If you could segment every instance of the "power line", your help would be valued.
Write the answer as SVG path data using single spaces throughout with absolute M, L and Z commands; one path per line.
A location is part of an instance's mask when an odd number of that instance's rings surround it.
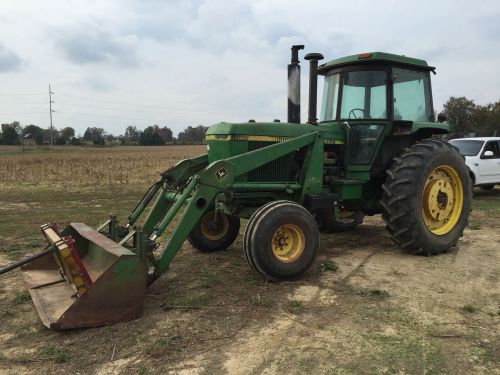
M 55 93 L 51 91 L 51 87 L 49 83 L 49 105 L 50 123 L 50 137 L 51 147 L 53 144 L 53 128 L 52 117 L 52 113 L 55 112 L 52 108 L 52 104 L 56 102 L 52 101 L 52 95 Z

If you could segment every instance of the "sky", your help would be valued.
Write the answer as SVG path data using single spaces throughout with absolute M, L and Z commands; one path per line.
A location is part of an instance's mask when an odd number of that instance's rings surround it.
M 169 127 L 176 133 L 190 125 L 209 125 L 223 121 L 228 122 L 286 120 L 287 87 L 286 66 L 289 62 L 291 44 L 304 44 L 307 48 L 300 53 L 319 52 L 325 56 L 324 62 L 346 55 L 374 51 L 383 51 L 424 59 L 437 68 L 437 75 L 432 77 L 434 105 L 438 112 L 450 96 L 466 96 L 480 105 L 500 100 L 500 0 L 474 2 L 457 0 L 411 1 L 398 0 L 362 1 L 275 0 L 271 1 L 209 0 L 85 0 L 0 0 L 0 124 L 19 120 L 24 126 L 31 123 L 45 128 L 49 126 L 48 85 L 53 90 L 53 123 L 56 128 L 71 126 L 81 135 L 88 126 L 102 127 L 111 134 L 122 134 L 127 126 L 134 125 L 141 129 L 152 124 Z M 302 122 L 307 120 L 308 64 L 302 63 Z M 322 85 L 320 81 L 319 95 L 321 99 Z

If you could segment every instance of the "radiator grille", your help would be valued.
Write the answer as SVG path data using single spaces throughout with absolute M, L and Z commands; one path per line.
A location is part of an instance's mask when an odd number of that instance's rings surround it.
M 268 163 L 248 173 L 248 182 L 281 182 L 290 181 L 293 158 L 293 154 L 289 154 Z M 248 143 L 248 150 L 252 151 L 275 143 L 268 142 L 250 141 Z

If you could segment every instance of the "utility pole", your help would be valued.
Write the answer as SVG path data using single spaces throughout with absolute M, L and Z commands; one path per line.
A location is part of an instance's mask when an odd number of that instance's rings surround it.
M 53 144 L 53 130 L 52 117 L 52 113 L 56 111 L 52 110 L 52 104 L 56 102 L 52 101 L 52 95 L 55 93 L 51 91 L 51 87 L 49 83 L 49 104 L 50 122 L 50 141 L 51 147 Z

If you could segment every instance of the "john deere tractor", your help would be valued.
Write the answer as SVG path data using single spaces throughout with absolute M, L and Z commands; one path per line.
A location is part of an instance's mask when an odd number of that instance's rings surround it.
M 146 193 L 122 227 L 114 216 L 95 230 L 81 223 L 72 223 L 62 231 L 56 224 L 42 225 L 42 231 L 49 243 L 45 251 L 12 265 L 8 269 L 24 264 L 25 274 L 34 303 L 44 324 L 55 329 L 97 326 L 134 318 L 142 314 L 144 290 L 166 270 L 186 239 L 199 251 L 206 252 L 221 250 L 230 247 L 240 233 L 240 219 L 248 219 L 243 238 L 244 253 L 251 268 L 269 280 L 276 281 L 299 278 L 313 264 L 320 246 L 319 232 L 334 232 L 352 229 L 361 224 L 365 215 L 381 214 L 391 237 L 406 253 L 428 255 L 440 254 L 455 246 L 468 220 L 471 192 L 468 170 L 456 149 L 433 136 L 448 133 L 448 125 L 434 120 L 430 74 L 436 71 L 423 60 L 381 52 L 366 53 L 344 57 L 319 65 L 322 55 L 313 52 L 304 57 L 310 61 L 308 122 L 300 124 L 300 67 L 298 55 L 303 46 L 293 46 L 291 62 L 288 67 L 288 121 L 233 123 L 221 123 L 211 126 L 206 133 L 207 154 L 184 160 L 164 172 Z M 324 77 L 323 97 L 319 121 L 316 112 L 318 75 Z

